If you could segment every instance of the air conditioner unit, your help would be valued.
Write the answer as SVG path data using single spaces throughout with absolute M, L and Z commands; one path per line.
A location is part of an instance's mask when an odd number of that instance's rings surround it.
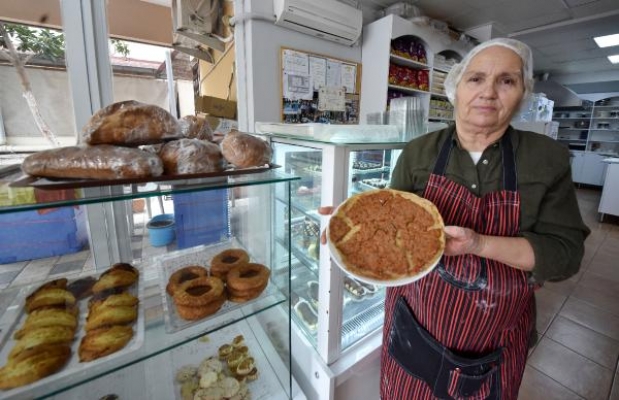
M 215 30 L 220 13 L 220 0 L 173 0 L 172 5 L 173 27 L 175 31 L 190 31 L 199 34 L 211 33 Z
M 274 0 L 274 10 L 276 18 L 276 25 L 347 45 L 355 44 L 361 34 L 363 21 L 362 11 L 334 0 Z

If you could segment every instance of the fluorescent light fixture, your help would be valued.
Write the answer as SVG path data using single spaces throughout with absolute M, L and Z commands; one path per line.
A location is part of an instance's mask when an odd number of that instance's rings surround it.
M 614 64 L 619 64 L 619 55 L 612 55 L 608 56 L 609 61 Z
M 619 34 L 611 34 L 613 35 L 608 35 L 604 36 L 594 37 L 594 39 L 597 45 L 601 48 L 609 47 L 619 45 Z

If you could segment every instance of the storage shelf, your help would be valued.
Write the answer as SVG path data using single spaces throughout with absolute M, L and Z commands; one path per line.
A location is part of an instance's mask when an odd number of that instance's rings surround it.
M 430 69 L 430 67 L 426 64 L 422 63 L 394 54 L 390 53 L 390 61 L 397 65 L 411 67 L 415 69 Z
M 454 121 L 454 119 L 452 118 L 437 117 L 429 116 L 428 118 L 429 120 L 446 121 Z
M 430 92 L 431 96 L 436 97 L 445 98 L 443 99 L 448 99 L 447 95 L 445 94 L 441 94 L 434 92 Z
M 433 67 L 433 69 L 440 72 L 449 73 L 450 71 L 450 69 L 447 69 L 439 67 Z
M 389 89 L 414 94 L 422 94 L 426 95 L 430 94 L 430 92 L 416 89 L 397 85 L 389 84 L 388 87 Z
M 619 130 L 611 129 L 601 129 L 591 128 L 590 131 L 594 131 L 609 132 L 619 132 Z

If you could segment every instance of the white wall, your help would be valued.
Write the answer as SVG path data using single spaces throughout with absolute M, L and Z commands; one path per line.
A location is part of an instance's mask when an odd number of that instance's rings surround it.
M 276 26 L 272 22 L 260 20 L 249 20 L 236 26 L 237 81 L 239 130 L 254 131 L 255 121 L 281 122 L 281 70 L 280 51 L 282 46 L 355 62 L 361 62 L 361 48 L 357 46 L 349 47 Z M 274 14 L 272 1 L 258 0 L 244 0 L 235 2 L 235 14 L 239 19 L 245 13 L 251 12 L 265 16 Z
M 76 129 L 73 116 L 73 108 L 69 83 L 66 71 L 35 68 L 28 68 L 27 72 L 35 96 L 39 104 L 41 114 L 52 130 L 60 138 L 62 145 L 71 145 L 76 143 Z M 8 145 L 43 145 L 47 143 L 39 134 L 28 106 L 22 94 L 22 89 L 15 71 L 14 67 L 3 65 L 0 69 L 0 108 L 4 122 Z M 167 86 L 166 81 L 132 76 L 114 76 L 114 95 L 115 101 L 134 99 L 168 109 Z M 191 107 L 182 107 L 182 111 L 189 113 Z M 192 89 L 190 95 L 193 102 Z

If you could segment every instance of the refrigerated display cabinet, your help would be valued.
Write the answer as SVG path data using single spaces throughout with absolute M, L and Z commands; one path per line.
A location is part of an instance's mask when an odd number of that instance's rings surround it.
M 0 390 L 0 399 L 46 398 L 69 399 L 181 399 L 182 385 L 178 374 L 181 367 L 193 366 L 194 373 L 205 359 L 218 356 L 220 346 L 231 343 L 239 335 L 243 335 L 246 354 L 250 354 L 257 369 L 256 380 L 246 380 L 253 398 L 286 399 L 305 399 L 304 395 L 292 377 L 290 366 L 290 241 L 285 227 L 291 223 L 283 211 L 290 208 L 290 187 L 299 179 L 276 168 L 254 173 L 158 182 L 120 185 L 88 183 L 86 188 L 73 181 L 60 182 L 25 178 L 16 167 L 2 170 L 0 189 L 0 215 L 4 225 L 18 235 L 20 230 L 31 230 L 29 239 L 23 243 L 0 243 L 0 248 L 12 246 L 12 258 L 1 261 L 4 271 L 22 271 L 21 276 L 28 275 L 28 279 L 15 280 L 10 286 L 4 282 L 0 294 L 0 364 L 5 367 L 11 363 L 9 353 L 18 343 L 13 333 L 22 326 L 26 315 L 25 298 L 43 284 L 59 278 L 67 278 L 69 283 L 84 277 L 98 277 L 111 266 L 101 262 L 91 249 L 118 246 L 119 236 L 108 226 L 90 226 L 89 230 L 104 230 L 107 242 L 83 243 L 83 250 L 73 253 L 69 246 L 57 246 L 62 252 L 42 259 L 36 248 L 69 237 L 71 243 L 77 242 L 69 230 L 79 230 L 78 213 L 100 213 L 101 207 L 119 221 L 133 216 L 127 211 L 133 199 L 162 197 L 192 199 L 191 203 L 183 203 L 182 216 L 208 214 L 213 210 L 226 210 L 224 224 L 217 225 L 217 235 L 201 236 L 202 242 L 178 245 L 179 232 L 172 243 L 159 247 L 152 257 L 143 252 L 139 258 L 113 260 L 130 264 L 139 270 L 140 279 L 128 290 L 139 298 L 138 317 L 132 324 L 133 336 L 122 350 L 91 361 L 80 360 L 79 346 L 84 335 L 89 296 L 77 301 L 79 321 L 67 363 L 50 376 L 10 389 Z M 227 300 L 216 313 L 196 321 L 179 320 L 166 291 L 168 273 L 193 263 L 207 267 L 214 254 L 229 248 L 243 248 L 250 256 L 250 261 L 265 265 L 271 270 L 268 285 L 258 298 L 237 304 Z M 182 228 L 192 235 L 196 228 L 185 223 Z M 76 262 L 81 263 L 76 273 L 66 272 Z M 181 218 L 180 204 L 175 210 Z M 202 219 L 194 218 L 194 226 Z
M 283 222 L 291 240 L 290 247 L 292 257 L 291 276 L 291 318 L 293 322 L 293 374 L 309 398 L 327 399 L 336 398 L 353 398 L 352 390 L 359 390 L 363 398 L 363 385 L 368 385 L 370 391 L 378 391 L 378 368 L 384 312 L 384 288 L 359 282 L 346 275 L 332 263 L 327 247 L 320 245 L 320 236 L 330 219 L 317 213 L 320 206 L 337 205 L 354 194 L 387 186 L 396 161 L 405 142 L 373 143 L 333 142 L 277 133 L 267 135 L 274 153 L 273 160 L 288 173 L 301 178 L 291 184 L 291 199 L 288 204 L 282 193 L 275 197 L 276 207 L 283 210 L 276 215 L 290 215 L 290 225 L 285 221 L 276 221 L 276 225 Z M 370 379 L 363 379 L 364 370 Z

